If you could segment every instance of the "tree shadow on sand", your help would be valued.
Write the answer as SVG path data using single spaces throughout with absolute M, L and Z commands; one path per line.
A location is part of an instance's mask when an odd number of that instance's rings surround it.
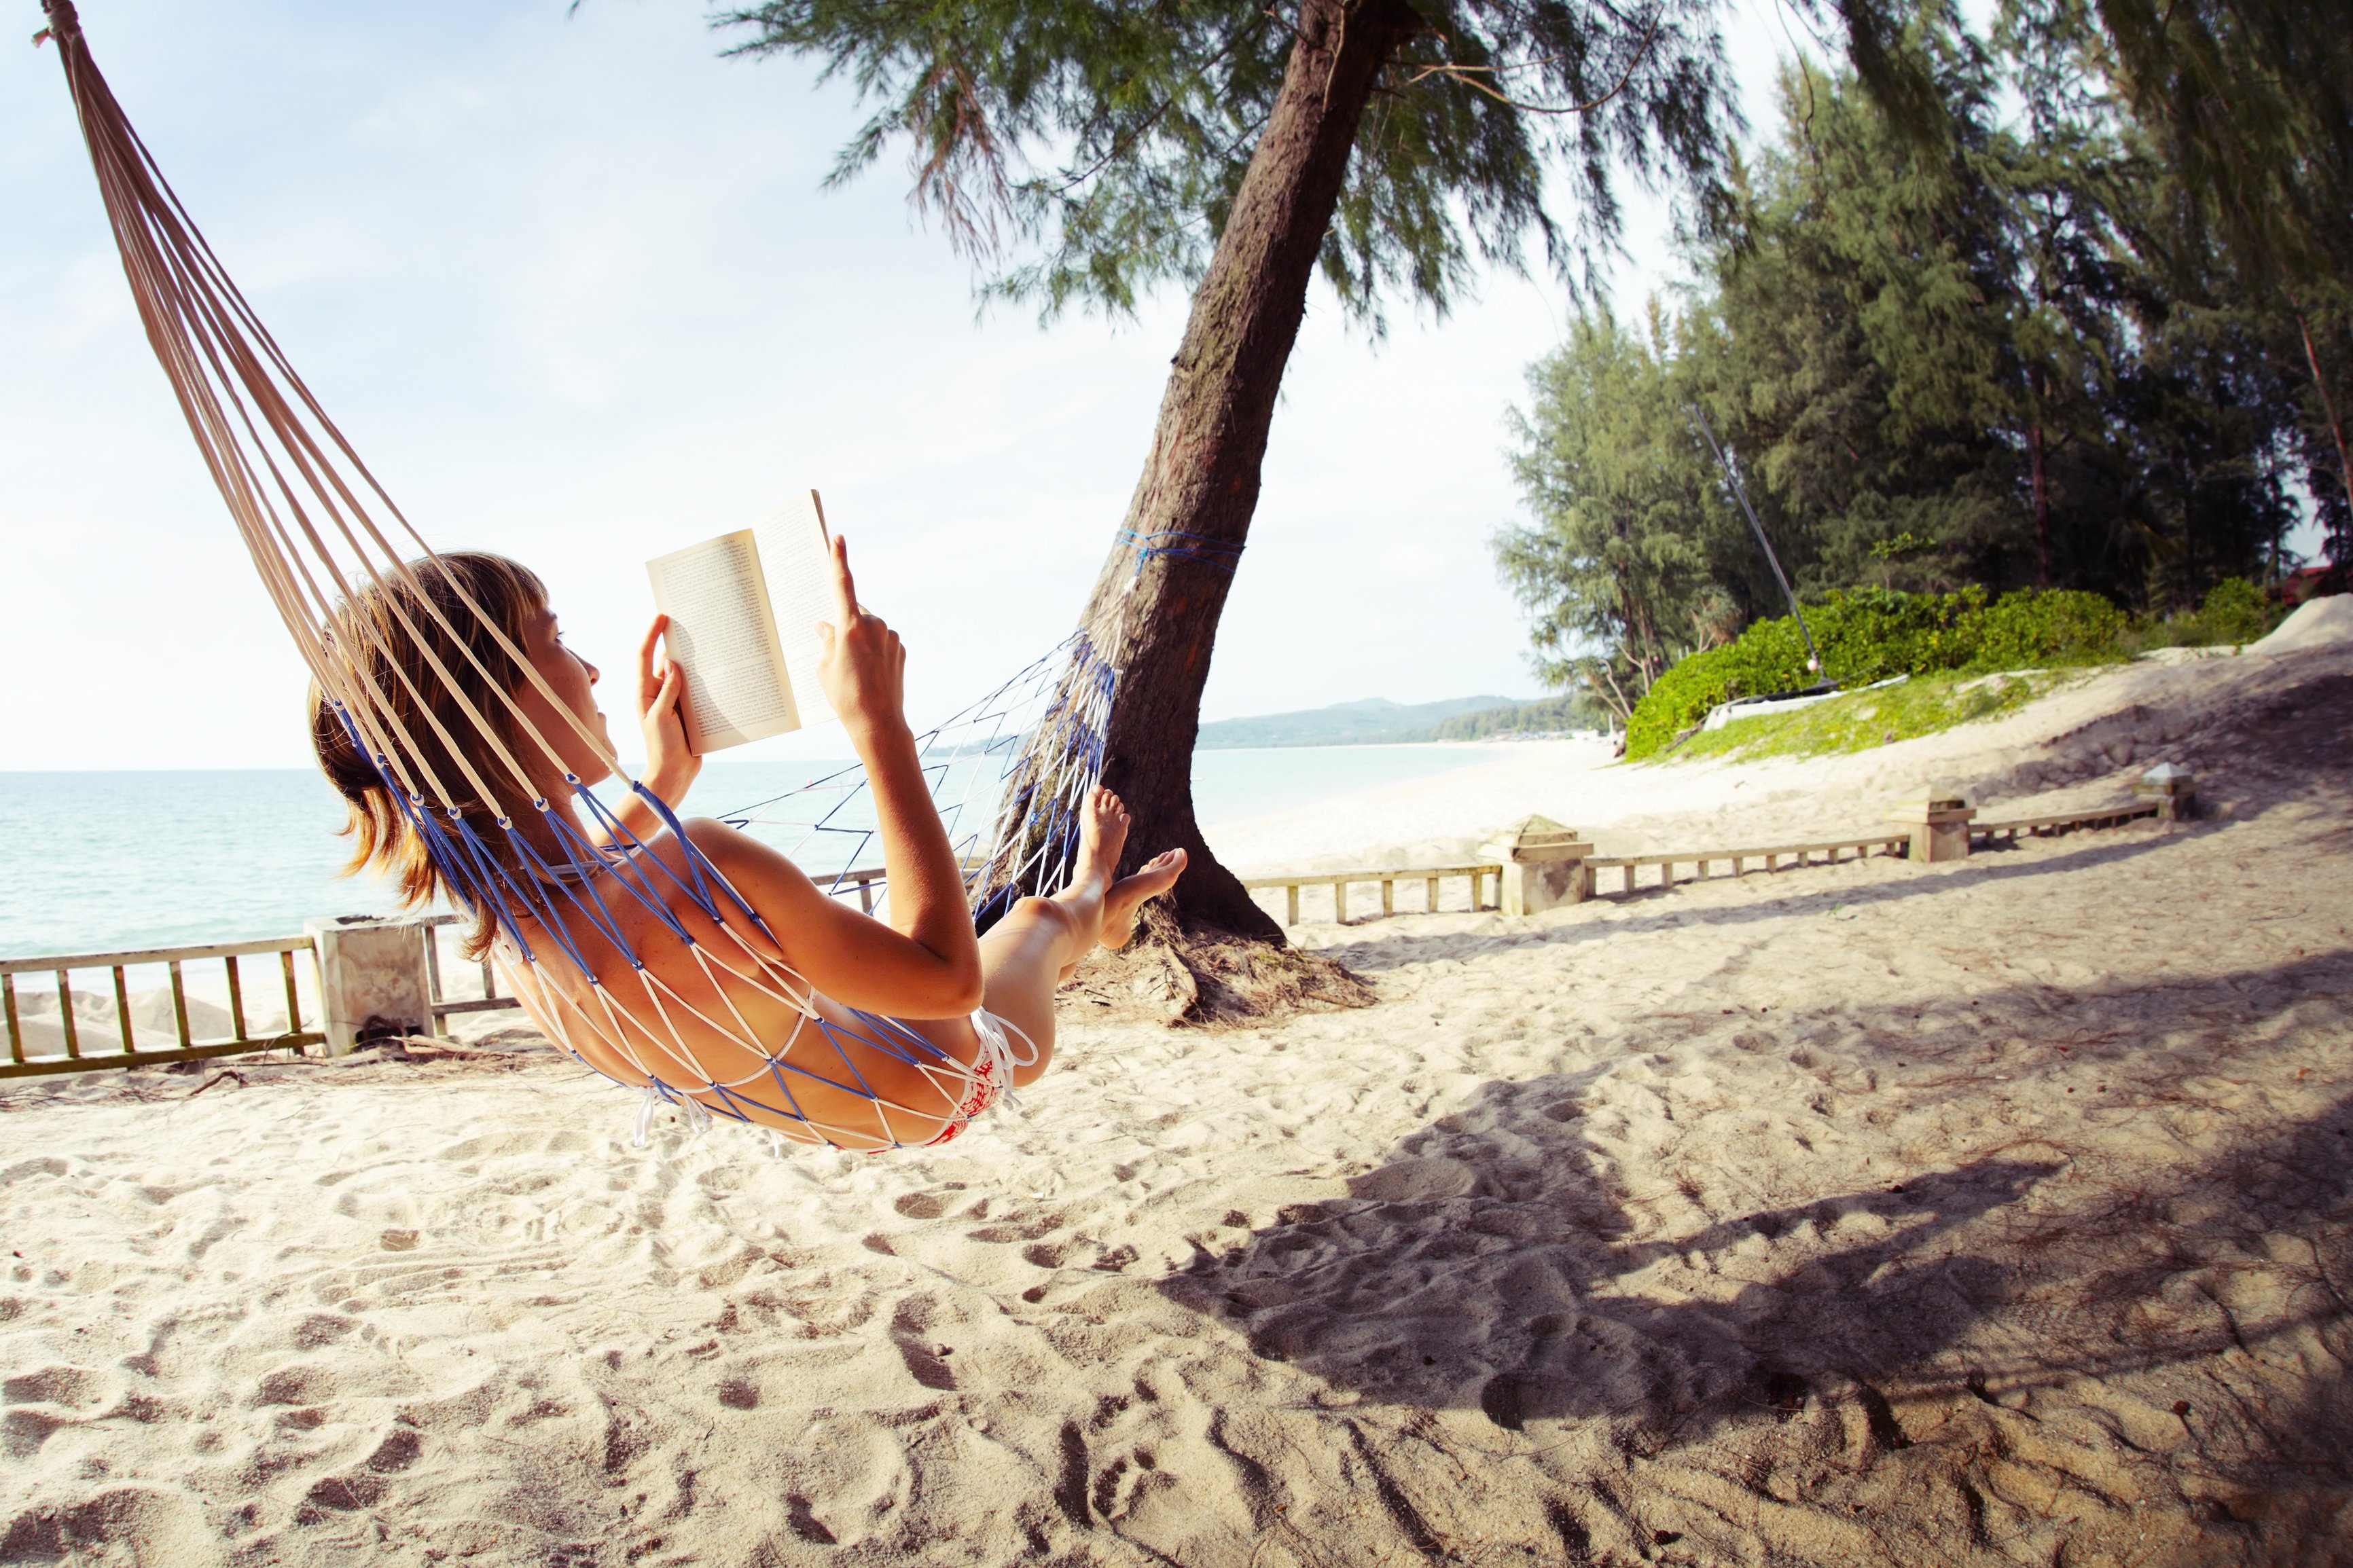
M 1293 1206 L 1226 1258 L 1203 1258 L 1166 1289 L 1189 1305 L 1240 1322 L 1255 1354 L 1293 1364 L 1382 1402 L 1422 1407 L 1477 1407 L 1507 1430 L 1538 1421 L 1634 1416 L 1656 1441 L 1699 1436 L 1712 1420 L 1785 1409 L 1823 1381 L 1862 1384 L 1931 1357 L 2000 1301 L 2007 1277 L 2000 1265 L 1950 1244 L 1950 1232 L 2023 1196 L 2061 1162 L 1992 1158 L 1883 1188 L 1744 1214 L 1672 1238 L 1630 1239 L 1631 1222 L 1577 1136 L 1579 1076 L 1485 1084 L 1462 1110 L 1405 1142 L 1390 1163 L 1350 1183 L 1350 1198 Z M 1687 1278 L 1694 1259 L 1715 1285 L 1701 1291 L 1669 1287 L 1654 1271 Z M 1807 1255 L 1789 1279 L 1775 1259 Z
M 1598 1422 L 1628 1457 L 1704 1451 L 1702 1468 L 1736 1469 L 1762 1490 L 1841 1487 L 1893 1455 L 1916 1466 L 1934 1449 L 1957 1531 L 1980 1531 L 2000 1465 L 2044 1467 L 2049 1487 L 2138 1488 L 2121 1511 L 2162 1508 L 2221 1562 L 2329 1561 L 2306 1550 L 2353 1521 L 2353 1097 L 2305 1120 L 2213 1117 L 2214 1137 L 2181 1135 L 2182 1117 L 2201 1117 L 2201 1072 L 2245 1081 L 2263 1071 L 2257 1027 L 2318 994 L 2344 994 L 2353 966 L 2341 952 L 2262 970 L 2083 994 L 2066 1013 L 2065 1045 L 2005 1066 L 2024 1095 L 2106 1031 L 2120 1110 L 2154 1110 L 2176 1131 L 2142 1144 L 2024 1137 L 1953 1166 L 1799 1203 L 1662 1224 L 1584 1131 L 1599 1068 L 1483 1085 L 1459 1109 L 1409 1135 L 1342 1198 L 1293 1206 L 1220 1258 L 1204 1254 L 1161 1287 L 1175 1300 L 1238 1329 L 1259 1357 L 1287 1363 L 1374 1405 L 1481 1412 L 1505 1443 L 1527 1443 Z M 2116 1452 L 2077 1476 L 2063 1458 L 2019 1458 L 2007 1427 L 2074 1420 Z M 1925 1030 L 1981 1035 L 1983 1012 L 1920 1020 L 1910 1004 L 1883 1020 L 1853 1019 L 1919 1056 Z M 2214 1048 L 2137 1053 L 2130 1026 L 2159 1009 L 2212 1032 Z M 1931 1080 L 1911 1104 L 1976 1092 L 1967 1079 Z

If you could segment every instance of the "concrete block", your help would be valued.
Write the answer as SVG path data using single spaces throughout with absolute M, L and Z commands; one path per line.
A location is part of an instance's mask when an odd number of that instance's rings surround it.
M 1898 802 L 1887 815 L 1887 821 L 1911 829 L 1907 858 L 1915 861 L 1940 862 L 1967 858 L 1970 852 L 1968 826 L 1977 813 L 1959 794 L 1930 786 Z
M 345 1055 L 364 1042 L 388 1036 L 434 1033 L 429 973 L 424 942 L 426 928 L 419 919 L 343 916 L 306 921 L 305 931 L 316 946 L 321 983 L 322 1027 L 330 1056 Z
M 1498 906 L 1507 915 L 1528 915 L 1586 899 L 1590 893 L 1590 874 L 1584 861 L 1593 854 L 1594 845 L 1578 837 L 1576 831 L 1542 816 L 1531 815 L 1481 845 L 1481 857 L 1501 864 Z
M 2160 820 L 2174 821 L 2190 819 L 2198 814 L 2197 781 L 2190 770 L 2167 761 L 2150 768 L 2135 786 L 2136 795 L 2157 802 Z

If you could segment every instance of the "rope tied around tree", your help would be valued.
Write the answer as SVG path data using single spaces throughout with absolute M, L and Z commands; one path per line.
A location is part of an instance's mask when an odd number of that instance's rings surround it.
M 1153 559 L 1196 560 L 1230 574 L 1235 571 L 1246 546 L 1242 543 L 1183 531 L 1165 530 L 1144 533 L 1122 529 L 1116 537 L 1136 548 L 1135 572 L 1138 576 Z

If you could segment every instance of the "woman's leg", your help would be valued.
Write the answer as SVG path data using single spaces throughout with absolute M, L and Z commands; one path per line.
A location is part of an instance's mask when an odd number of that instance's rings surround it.
M 1185 868 L 1185 852 L 1176 849 L 1155 858 L 1134 875 L 1114 883 L 1110 879 L 1124 844 L 1129 817 L 1114 795 L 1098 786 L 1091 795 L 1082 821 L 1080 847 L 1071 884 L 1051 898 L 1024 898 L 979 941 L 985 977 L 984 1008 L 1022 1031 L 1036 1047 L 1037 1060 L 1016 1070 L 1015 1085 L 1027 1085 L 1044 1072 L 1054 1049 L 1053 996 L 1084 954 L 1098 940 L 1113 949 L 1125 944 L 1140 904 L 1171 887 Z

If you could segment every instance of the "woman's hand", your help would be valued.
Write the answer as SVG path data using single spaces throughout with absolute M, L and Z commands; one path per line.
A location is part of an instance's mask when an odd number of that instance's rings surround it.
M 817 672 L 825 696 L 855 742 L 904 725 L 903 704 L 904 648 L 899 637 L 878 617 L 859 607 L 843 539 L 837 535 L 831 542 L 836 609 L 834 621 L 818 626 L 823 654 Z
M 675 809 L 699 774 L 703 760 L 690 749 L 681 715 L 685 679 L 681 667 L 666 657 L 657 659 L 657 648 L 670 623 L 668 615 L 655 616 L 640 647 L 638 693 L 639 721 L 646 748 L 647 762 L 640 782 Z

